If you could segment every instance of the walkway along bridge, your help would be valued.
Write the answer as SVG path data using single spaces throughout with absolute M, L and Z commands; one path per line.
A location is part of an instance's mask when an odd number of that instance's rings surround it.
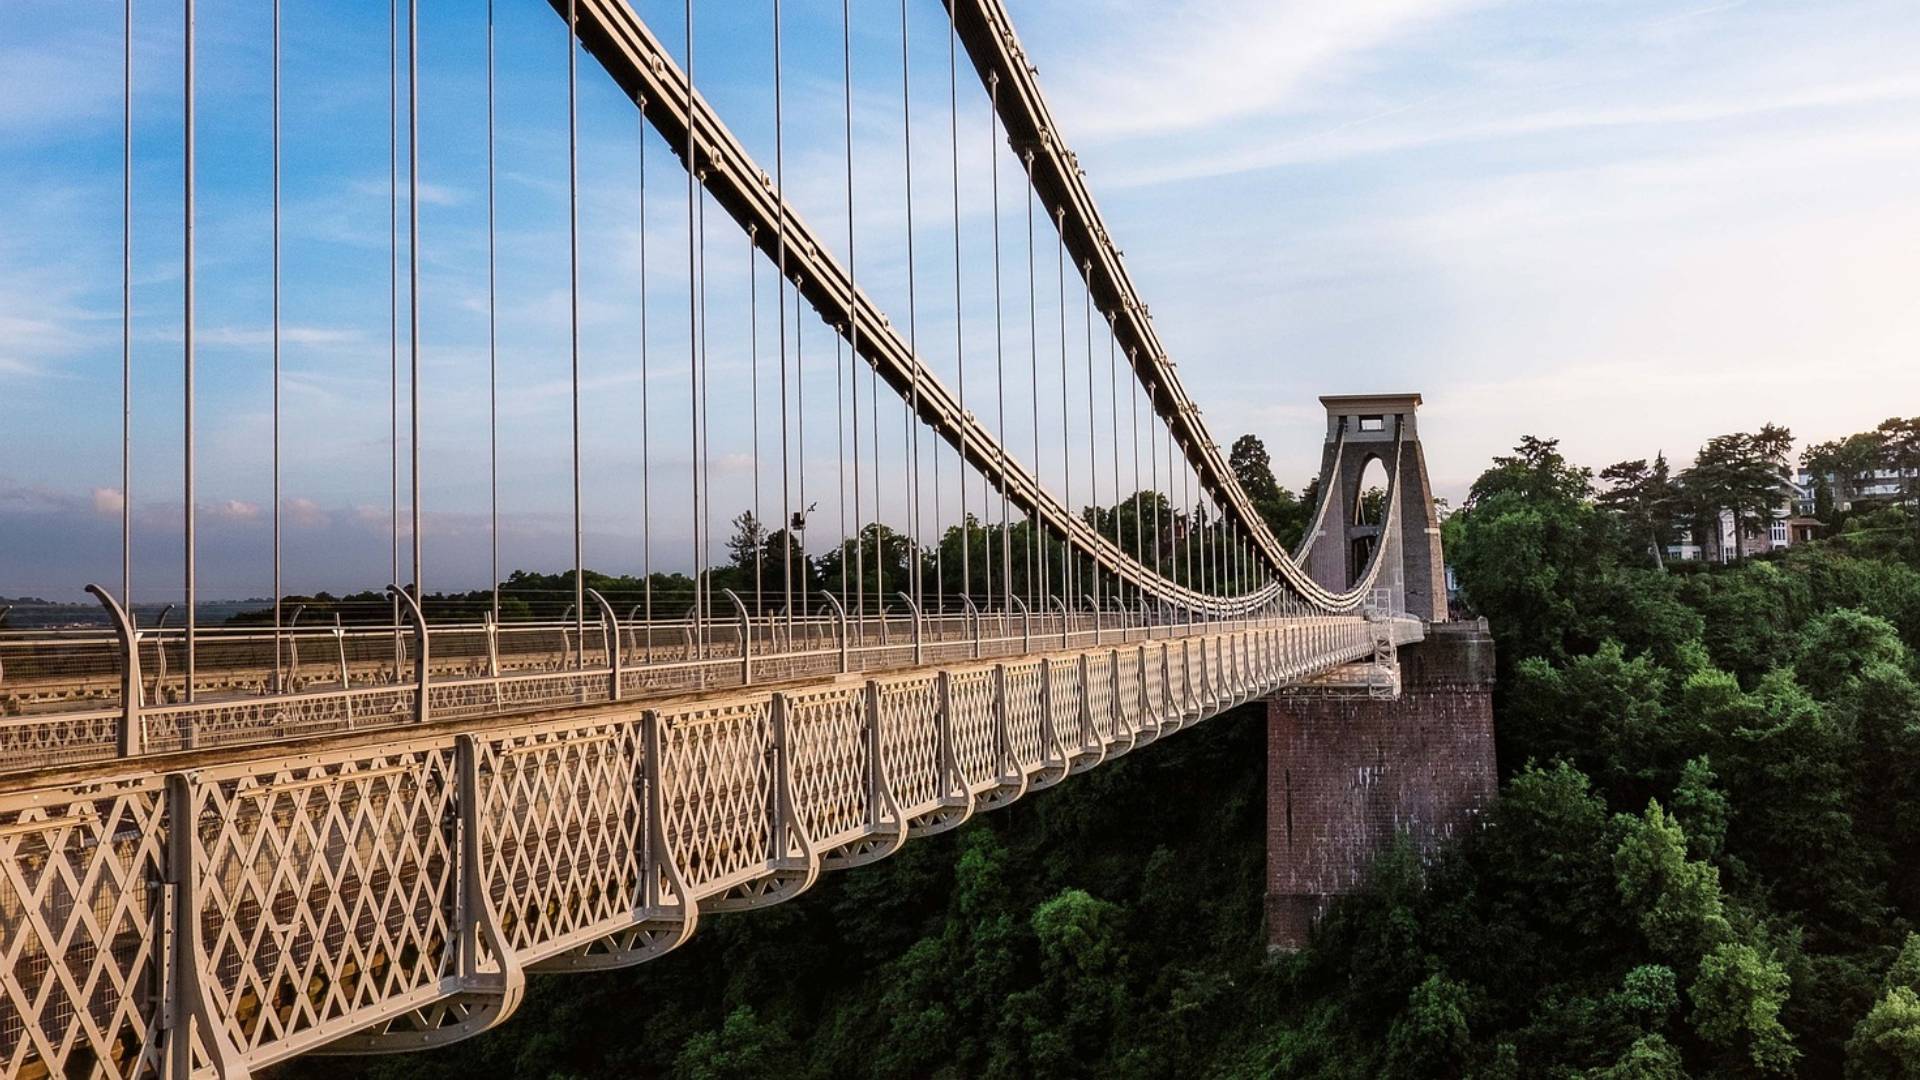
M 952 392 L 902 333 L 854 283 L 851 232 L 839 256 L 781 190 L 693 88 L 692 7 L 679 60 L 624 0 L 554 0 L 568 33 L 569 131 L 578 54 L 595 59 L 687 169 L 690 274 L 699 279 L 707 204 L 729 217 L 779 276 L 781 415 L 805 415 L 785 395 L 789 288 L 868 368 L 874 513 L 879 513 L 878 385 L 898 398 L 911 451 L 905 530 L 916 550 L 942 525 L 939 461 L 951 453 L 961 541 L 960 589 L 918 557 L 893 590 L 869 575 L 856 470 L 838 589 L 795 588 L 808 540 L 789 527 L 772 598 L 757 583 L 751 598 L 715 586 L 707 558 L 711 427 L 693 410 L 694 592 L 684 608 L 617 608 L 579 573 L 578 248 L 575 252 L 574 597 L 558 619 L 460 618 L 432 618 L 421 588 L 417 251 L 411 293 L 411 581 L 390 586 L 392 617 L 369 624 L 305 625 L 279 601 L 278 321 L 276 316 L 274 612 L 267 626 L 201 626 L 195 601 L 192 293 L 193 6 L 188 0 L 185 603 L 178 625 L 138 625 L 126 560 L 120 590 L 91 584 L 111 629 L 0 630 L 0 1068 L 8 1076 L 236 1076 L 299 1054 L 426 1050 L 498 1025 L 515 1011 L 529 974 L 615 968 L 656 958 L 689 938 L 703 913 L 748 910 L 796 896 L 826 870 L 856 867 L 1255 699 L 1390 702 L 1400 695 L 1399 655 L 1445 619 L 1438 532 L 1414 419 L 1418 395 L 1332 398 L 1317 515 L 1298 552 L 1283 550 L 1222 457 L 1181 386 L 1045 104 L 1000 0 L 950 0 L 948 44 L 978 71 L 993 123 L 1082 282 L 1087 310 L 1087 489 L 1101 496 L 1092 312 L 1106 325 L 1113 512 L 1074 511 L 1070 445 L 1057 496 L 1041 480 L 1038 374 L 1031 465 L 1015 458 L 1004 413 L 990 426 L 965 404 L 966 345 L 956 341 L 960 383 Z M 690 402 L 705 402 L 703 303 L 689 297 Z M 780 521 L 801 523 L 810 509 L 792 495 L 785 424 L 779 439 Z M 1380 520 L 1363 520 L 1361 479 L 1376 460 L 1387 476 Z M 394 578 L 400 578 L 399 385 L 395 371 Z M 1072 407 L 1062 300 L 1060 411 Z M 859 382 L 853 379 L 852 462 L 862 460 Z M 921 431 L 927 432 L 936 491 L 923 499 Z M 1121 458 L 1130 441 L 1135 494 L 1122 499 Z M 408 62 L 417 64 L 418 12 L 407 6 Z M 779 103 L 779 4 L 774 2 L 774 104 Z M 279 25 L 274 7 L 276 209 Z M 1119 402 L 1122 384 L 1135 402 L 1129 439 Z M 850 206 L 854 90 L 847 80 Z

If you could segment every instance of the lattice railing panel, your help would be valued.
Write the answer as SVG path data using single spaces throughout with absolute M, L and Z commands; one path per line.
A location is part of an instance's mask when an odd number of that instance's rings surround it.
M 1041 712 L 1041 681 L 1045 676 L 1045 662 L 1038 659 L 1005 664 L 1005 700 L 1007 737 L 1014 759 L 1026 770 L 1038 769 L 1043 763 L 1045 752 L 1043 718 Z
M 509 946 L 534 959 L 576 942 L 585 930 L 623 925 L 642 904 L 648 835 L 644 785 L 644 741 L 638 719 L 630 717 L 533 729 L 490 739 L 478 761 L 480 846 L 485 886 Z
M 1084 746 L 1082 720 L 1082 691 L 1078 658 L 1049 658 L 1044 661 L 1046 676 L 1049 680 L 1049 698 L 1052 726 L 1056 743 L 1070 754 L 1078 754 Z
M 155 1065 L 161 1007 L 162 829 L 165 799 L 159 778 L 141 778 L 82 791 L 54 791 L 0 801 L 0 1075 L 133 1077 L 150 1073 Z
M 786 727 L 796 810 L 815 844 L 826 851 L 870 831 L 873 824 L 869 792 L 870 767 L 866 693 L 863 686 L 849 685 L 785 695 Z
M 663 808 L 668 846 L 697 898 L 721 891 L 769 867 L 779 851 L 774 836 L 775 781 L 770 699 L 762 698 L 661 712 Z
M 1087 706 L 1091 729 L 1087 734 L 1089 747 L 1096 748 L 1111 742 L 1114 737 L 1112 686 L 1115 654 L 1111 652 L 1093 652 L 1086 657 L 1086 679 L 1083 692 Z
M 92 712 L 69 715 L 58 714 L 8 718 L 0 721 L 0 761 L 53 764 L 87 760 L 111 755 L 114 751 L 121 720 L 121 714 Z
M 967 783 L 977 792 L 993 786 L 1000 772 L 993 669 L 972 669 L 950 673 L 949 680 L 950 725 L 953 735 L 955 754 Z
M 379 1017 L 388 1004 L 437 987 L 452 960 L 452 920 L 457 887 L 451 823 L 454 813 L 453 748 L 449 739 L 419 748 L 334 757 L 279 770 L 230 769 L 203 775 L 193 789 L 199 893 L 198 918 L 213 1007 L 242 1053 L 287 1052 L 287 1046 L 321 1041 Z
M 945 787 L 942 767 L 938 683 L 936 675 L 929 674 L 893 679 L 876 680 L 880 745 L 889 783 L 905 814 L 911 817 L 937 805 Z
M 1113 655 L 1113 663 L 1116 675 L 1114 708 L 1117 715 L 1126 728 L 1137 733 L 1141 730 L 1143 713 L 1141 705 L 1141 649 L 1128 648 L 1116 651 Z

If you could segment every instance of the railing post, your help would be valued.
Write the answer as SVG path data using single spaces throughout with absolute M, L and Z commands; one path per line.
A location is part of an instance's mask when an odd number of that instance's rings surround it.
M 751 618 L 743 602 L 734 590 L 725 587 L 722 592 L 732 603 L 740 620 L 742 679 L 742 686 L 752 685 L 752 631 Z
M 980 615 L 977 607 L 968 594 L 962 593 L 961 598 L 967 614 L 972 639 L 971 658 L 977 660 L 981 658 L 981 638 Z
M 1093 644 L 1097 647 L 1101 642 L 1100 608 L 1097 601 L 1089 594 L 1083 594 L 1083 599 L 1087 601 L 1093 614 L 1093 631 L 1094 639 Z
M 108 591 L 96 584 L 87 584 L 86 590 L 100 600 L 107 612 L 123 652 L 121 689 L 122 697 L 122 712 L 116 742 L 117 754 L 128 758 L 145 752 L 144 724 L 141 717 L 143 687 L 141 678 L 137 636 L 130 613 L 123 609 Z
M 1008 599 L 1017 606 L 1021 614 L 1023 623 L 1023 639 L 1022 654 L 1032 652 L 1032 615 L 1025 602 L 1016 596 L 1009 595 Z
M 340 625 L 340 613 L 334 610 L 334 655 L 340 659 L 340 689 L 349 691 L 348 680 L 352 676 L 348 674 L 348 627 Z
M 993 695 L 994 734 L 998 764 L 1003 776 L 1019 776 L 1022 770 L 1012 747 L 1007 702 L 1007 672 L 1005 663 L 995 663 L 992 683 Z M 1013 767 L 1010 772 L 1006 771 L 1009 764 Z
M 879 685 L 870 678 L 864 685 L 865 708 L 867 719 L 865 735 L 868 760 L 866 787 L 869 826 L 878 829 L 881 823 L 881 797 L 880 790 L 883 765 L 881 757 Z
M 616 613 L 604 596 L 596 589 L 586 589 L 586 593 L 594 600 L 600 610 L 608 657 L 610 680 L 609 701 L 620 701 L 622 694 L 622 667 L 620 631 Z
M 843 605 L 830 591 L 822 590 L 821 594 L 832 608 L 835 620 L 839 651 L 839 670 L 842 675 L 851 671 L 850 663 L 849 630 L 847 614 Z
M 181 1080 L 194 1075 L 196 1041 L 210 1061 L 212 1074 L 224 1078 L 248 1075 L 224 1022 L 209 1009 L 207 980 L 212 977 L 203 958 L 201 931 L 198 817 L 193 797 L 194 773 L 172 773 L 165 777 L 166 825 L 164 872 L 170 910 L 164 948 L 167 988 L 165 993 L 163 1051 L 165 1076 Z
M 914 664 L 918 667 L 924 660 L 923 626 L 919 606 L 906 592 L 902 591 L 897 594 L 909 610 L 912 621 L 913 632 Z
M 387 591 L 402 604 L 415 625 L 417 645 L 415 723 L 426 723 L 429 718 L 429 693 L 428 686 L 430 663 L 429 640 L 426 620 L 417 599 L 397 584 L 391 584 Z
M 290 657 L 284 678 L 280 669 L 280 651 L 278 641 L 275 646 L 275 663 L 276 693 L 286 693 L 286 682 L 298 682 L 299 660 L 299 640 L 297 635 L 291 633 L 296 627 L 306 605 L 302 604 L 297 606 L 285 625 L 289 635 L 286 640 Z

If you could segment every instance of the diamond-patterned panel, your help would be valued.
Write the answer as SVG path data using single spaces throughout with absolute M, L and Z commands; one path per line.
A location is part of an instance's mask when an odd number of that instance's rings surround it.
M 862 686 L 846 685 L 786 695 L 786 726 L 796 809 L 816 847 L 825 852 L 869 831 L 872 825 L 868 799 L 869 765 L 865 693 Z
M 1123 649 L 1114 654 L 1117 676 L 1117 710 L 1127 728 L 1137 733 L 1142 730 L 1141 688 L 1139 652 L 1133 649 Z
M 1024 768 L 1031 770 L 1041 766 L 1044 756 L 1042 719 L 1040 710 L 1041 682 L 1045 672 L 1044 661 L 1035 659 L 1005 664 L 1005 704 L 1008 739 L 1015 760 Z
M 769 869 L 778 849 L 774 835 L 774 773 L 770 699 L 762 698 L 662 712 L 662 785 L 667 844 L 696 898 L 719 892 Z
M 951 673 L 949 677 L 950 707 L 953 713 L 950 722 L 957 757 L 964 777 L 977 792 L 994 786 L 998 771 L 998 758 L 994 709 L 994 677 L 991 669 L 975 669 Z
M 637 717 L 531 729 L 490 739 L 478 761 L 480 800 L 480 853 L 486 887 L 507 942 L 528 961 L 537 960 L 589 936 L 627 925 L 644 900 L 647 823 L 643 783 L 644 743 Z
M 1075 754 L 1085 745 L 1081 714 L 1081 691 L 1078 659 L 1048 659 L 1044 663 L 1050 683 L 1050 699 L 1053 728 L 1057 744 L 1068 749 L 1069 754 Z
M 0 801 L 0 1075 L 128 1077 L 152 1072 L 161 1004 L 159 959 L 164 798 L 158 778 L 144 778 L 90 790 L 24 793 Z
M 1114 654 L 1110 652 L 1095 652 L 1088 655 L 1086 684 L 1083 689 L 1089 709 L 1092 726 L 1090 747 L 1098 747 L 1112 741 L 1114 733 L 1112 691 Z
M 938 677 L 927 674 L 875 681 L 878 698 L 880 744 L 890 786 L 904 813 L 910 818 L 937 806 L 945 788 L 940 750 Z
M 194 789 L 201 945 L 215 978 L 209 992 L 241 1053 L 272 1058 L 331 1035 L 314 1029 L 352 1027 L 355 1016 L 376 1020 L 395 998 L 434 988 L 452 965 L 455 895 L 453 745 L 449 738 L 436 745 L 327 757 L 276 770 L 234 767 L 203 774 Z

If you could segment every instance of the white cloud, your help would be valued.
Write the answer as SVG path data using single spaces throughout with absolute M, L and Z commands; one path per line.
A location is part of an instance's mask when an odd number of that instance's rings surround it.
M 331 520 L 330 515 L 311 499 L 300 497 L 287 499 L 284 509 L 284 517 L 288 523 L 305 528 L 323 528 L 329 525 Z
M 1365 54 L 1439 20 L 1475 7 L 1478 0 L 1348 0 L 1338 3 L 1303 0 L 1188 0 L 1176 3 L 1141 2 L 1117 5 L 1103 23 L 1131 28 L 1130 34 L 1097 42 L 1082 38 L 1074 44 L 1091 45 L 1063 58 L 1064 79 L 1044 79 L 1061 100 L 1060 114 L 1070 137 L 1140 136 L 1188 130 L 1289 106 L 1304 91 L 1353 65 Z
M 104 516 L 120 516 L 126 501 L 121 491 L 114 488 L 95 488 L 92 493 L 92 506 L 95 513 Z
M 215 504 L 203 511 L 216 519 L 238 522 L 250 522 L 261 519 L 262 511 L 258 505 L 244 500 L 226 500 Z

